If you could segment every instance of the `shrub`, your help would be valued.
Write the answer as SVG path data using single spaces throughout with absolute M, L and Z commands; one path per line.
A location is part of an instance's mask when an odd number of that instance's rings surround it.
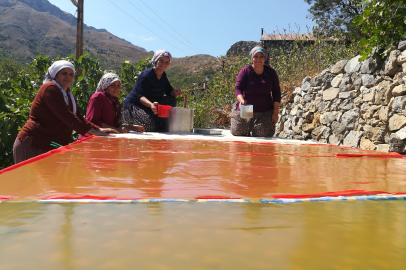
M 59 56 L 52 61 L 45 57 L 38 55 L 31 65 L 23 67 L 12 61 L 4 62 L 0 64 L 0 140 L 0 169 L 7 167 L 13 164 L 13 155 L 12 150 L 14 142 L 19 132 L 28 120 L 30 109 L 35 96 L 44 79 L 46 71 L 53 61 L 62 59 Z M 77 100 L 78 106 L 82 114 L 85 115 L 89 99 L 94 92 L 99 81 L 104 72 L 100 67 L 98 59 L 92 58 L 86 53 L 77 60 L 73 58 L 73 54 L 63 59 L 70 61 L 74 64 L 78 74 L 77 78 L 71 87 L 74 95 Z M 136 67 L 130 62 L 125 60 L 122 66 L 121 77 L 124 86 L 119 97 L 121 102 L 132 88 L 134 84 L 138 74 L 145 69 L 151 66 L 148 59 L 141 60 Z M 77 140 L 78 135 L 74 131 L 71 141 Z
M 278 49 L 271 50 L 270 66 L 275 69 L 279 77 L 281 88 L 283 100 L 281 109 L 294 88 L 300 85 L 304 77 L 309 76 L 314 76 L 335 63 L 342 59 L 348 59 L 357 54 L 357 48 L 355 43 L 347 43 L 338 37 L 329 37 L 317 36 L 313 42 L 301 37 L 294 41 L 280 41 L 286 43 Z M 210 81 L 206 90 L 198 90 L 186 91 L 189 95 L 188 100 L 188 106 L 195 109 L 195 127 L 204 128 L 228 128 L 230 125 L 230 118 L 231 106 L 236 100 L 234 93 L 234 89 L 237 76 L 240 70 L 246 65 L 250 64 L 249 57 L 242 55 L 233 57 L 220 57 L 224 64 L 224 68 L 220 73 L 213 76 Z

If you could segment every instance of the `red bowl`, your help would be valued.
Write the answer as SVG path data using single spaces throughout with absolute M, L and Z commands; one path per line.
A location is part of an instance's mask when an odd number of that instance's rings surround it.
M 164 118 L 165 118 L 169 117 L 169 113 L 171 108 L 171 106 L 165 105 L 158 105 L 158 116 Z

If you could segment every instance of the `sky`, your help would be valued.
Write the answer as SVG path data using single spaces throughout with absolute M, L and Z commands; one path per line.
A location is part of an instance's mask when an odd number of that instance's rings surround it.
M 316 24 L 306 17 L 310 6 L 302 0 L 193 0 L 187 1 L 183 0 L 84 0 L 84 23 L 99 29 L 103 28 L 113 34 L 149 51 L 154 51 L 164 49 L 169 51 L 175 58 L 190 56 L 198 54 L 206 54 L 216 57 L 224 56 L 229 48 L 238 41 L 260 41 L 262 27 L 265 34 L 283 33 L 284 29 L 293 33 L 306 33 Z M 76 16 L 76 7 L 68 0 L 48 0 L 62 10 Z

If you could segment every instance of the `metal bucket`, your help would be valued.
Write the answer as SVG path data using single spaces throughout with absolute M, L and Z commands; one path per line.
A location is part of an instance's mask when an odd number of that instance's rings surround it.
M 170 110 L 170 112 L 169 117 L 167 121 L 167 126 L 166 130 L 169 132 L 186 132 L 191 133 L 193 128 L 194 114 L 194 109 L 189 108 L 173 107 Z

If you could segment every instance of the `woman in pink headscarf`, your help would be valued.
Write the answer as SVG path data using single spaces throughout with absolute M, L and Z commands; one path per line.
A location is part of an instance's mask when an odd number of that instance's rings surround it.
M 87 109 L 86 116 L 87 120 L 103 128 L 112 128 L 122 133 L 126 133 L 132 130 L 139 132 L 144 132 L 145 130 L 143 126 L 137 125 L 120 125 L 121 109 L 121 105 L 119 101 L 118 96 L 121 90 L 121 81 L 118 75 L 114 73 L 106 73 L 101 78 L 95 92 L 90 99 Z M 80 136 L 79 139 L 82 139 L 86 136 Z

